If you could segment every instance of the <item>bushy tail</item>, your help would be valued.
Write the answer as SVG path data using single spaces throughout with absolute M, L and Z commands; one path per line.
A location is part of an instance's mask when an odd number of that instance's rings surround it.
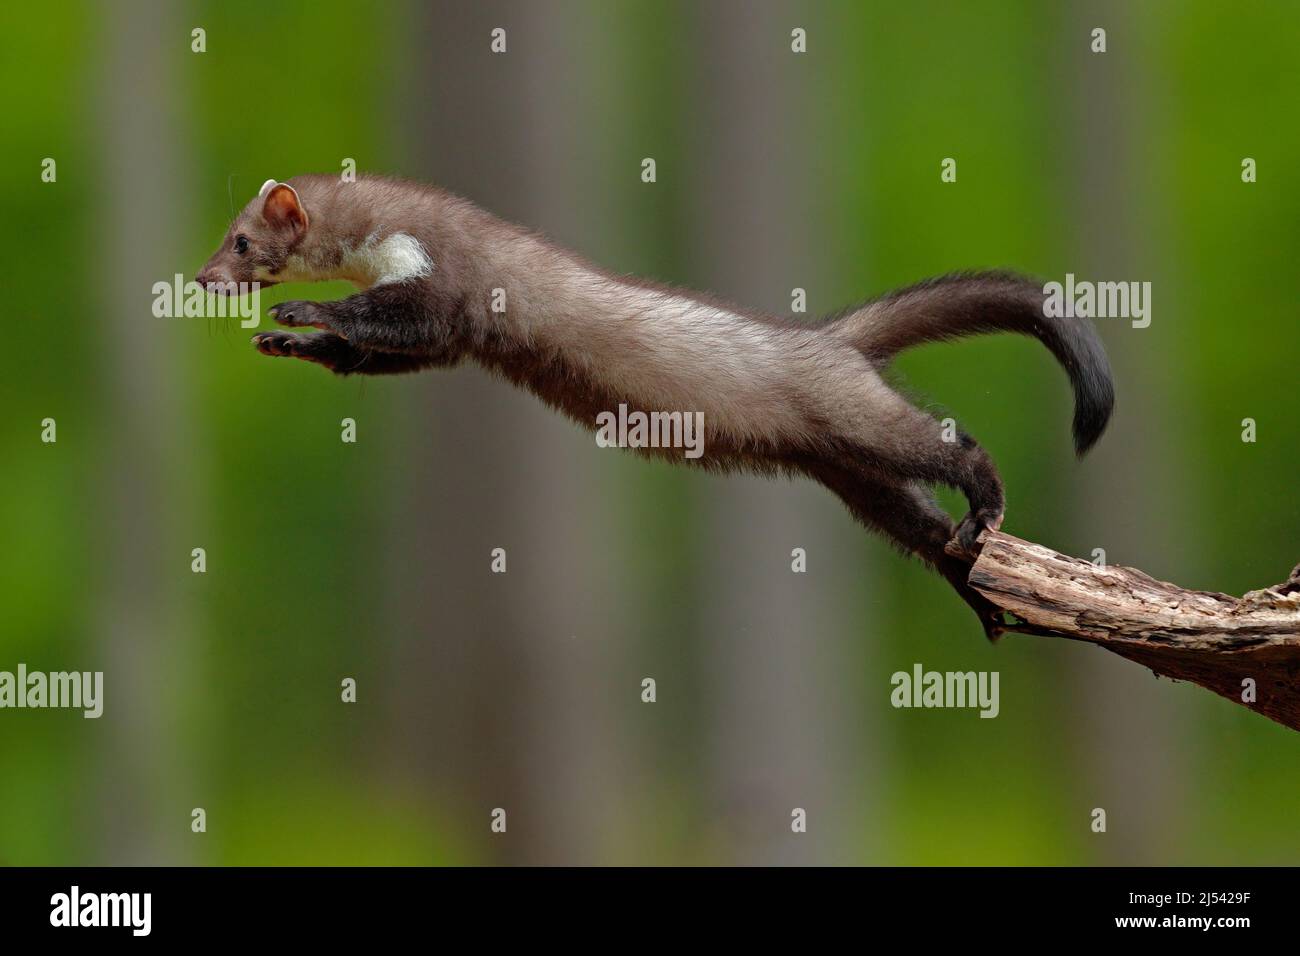
M 1050 318 L 1044 315 L 1042 283 L 1006 271 L 946 275 L 900 290 L 832 320 L 833 329 L 882 365 L 897 352 L 917 344 L 975 334 L 1006 331 L 1030 335 L 1041 340 L 1064 367 L 1070 377 L 1075 397 L 1073 432 L 1076 451 L 1081 456 L 1097 441 L 1108 423 L 1114 404 L 1113 384 L 1106 353 L 1090 320 L 1078 318 Z

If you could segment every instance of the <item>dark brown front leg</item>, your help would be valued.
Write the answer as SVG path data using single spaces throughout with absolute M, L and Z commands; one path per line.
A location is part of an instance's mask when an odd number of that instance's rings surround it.
M 422 357 L 390 352 L 363 351 L 330 331 L 302 334 L 280 331 L 269 331 L 254 336 L 252 342 L 262 354 L 279 357 L 292 357 L 316 363 L 340 375 L 359 374 L 393 374 L 416 371 L 431 364 Z
M 434 291 L 419 283 L 407 282 L 381 285 L 341 300 L 325 302 L 287 301 L 269 309 L 268 314 L 280 324 L 298 327 L 313 327 L 329 331 L 363 351 L 394 352 L 422 356 L 431 364 L 447 364 L 459 357 L 458 338 L 451 317 L 441 314 Z

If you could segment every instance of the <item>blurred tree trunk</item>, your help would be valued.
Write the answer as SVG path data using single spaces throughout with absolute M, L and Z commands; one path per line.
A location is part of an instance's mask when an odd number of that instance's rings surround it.
M 190 809 L 207 804 L 189 784 L 177 717 L 193 687 L 191 655 L 198 635 L 182 584 L 191 573 L 189 550 L 204 545 L 175 531 L 202 528 L 189 397 L 182 384 L 176 324 L 196 319 L 156 319 L 151 313 L 152 285 L 181 269 L 174 255 L 189 227 L 186 139 L 180 119 L 183 108 L 172 74 L 188 46 L 188 26 L 175 7 L 133 3 L 113 7 L 102 19 L 103 57 L 91 95 L 97 99 L 98 166 L 61 167 L 60 174 L 95 177 L 100 233 L 92 237 L 94 270 L 101 309 L 85 323 L 102 336 L 102 486 L 97 628 L 104 682 L 104 712 L 94 729 L 103 732 L 97 828 L 100 863 L 117 865 L 180 864 L 190 859 Z
M 613 701 L 636 702 L 637 682 L 615 686 L 620 600 L 606 573 L 621 544 L 600 518 L 592 439 L 530 397 L 470 366 L 453 372 L 431 372 L 401 383 L 404 422 L 393 462 L 392 629 L 397 773 L 408 766 L 458 813 L 454 827 L 482 827 L 483 844 L 502 862 L 579 864 L 603 861 L 626 804 L 615 795 L 619 727 Z M 599 129 L 581 128 L 567 104 L 578 84 L 599 80 L 584 74 L 583 22 L 572 3 L 412 4 L 401 23 L 412 69 L 401 85 L 400 116 L 410 125 L 406 173 L 458 192 L 495 213 L 579 244 L 591 228 L 580 166 L 568 161 Z M 507 809 L 509 833 L 489 840 L 489 811 Z M 489 574 L 490 551 L 499 546 L 508 552 L 507 574 Z M 492 54 L 489 35 L 496 26 L 507 30 L 507 53 Z
M 1135 192 L 1132 166 L 1139 163 L 1147 122 L 1144 102 L 1133 93 L 1148 87 L 1136 73 L 1144 68 L 1134 42 L 1137 26 L 1132 7 L 1109 1 L 1093 8 L 1073 8 L 1065 19 L 1064 102 L 1073 106 L 1073 114 L 1063 126 L 1078 138 L 1069 152 L 1077 161 L 1071 180 L 1077 187 L 1069 221 L 1077 240 L 1070 259 L 1080 280 L 1153 280 L 1157 262 L 1141 251 L 1150 246 L 1140 227 L 1143 197 Z M 1187 504 L 1180 490 L 1188 463 L 1177 441 L 1166 370 L 1173 351 L 1159 345 L 1161 336 L 1178 332 L 1157 318 L 1149 329 L 1135 330 L 1124 320 L 1098 320 L 1108 344 L 1119 399 L 1111 427 L 1080 471 L 1099 470 L 1107 481 L 1080 481 L 1076 525 L 1097 535 L 1091 546 L 1104 548 L 1109 562 L 1139 567 L 1161 579 L 1179 578 L 1167 568 L 1183 542 Z M 1067 679 L 1078 702 L 1068 707 L 1083 779 L 1079 789 L 1090 794 L 1088 807 L 1078 809 L 1081 827 L 1091 806 L 1107 809 L 1111 834 L 1123 836 L 1105 845 L 1103 862 L 1136 865 L 1169 858 L 1168 836 L 1180 829 L 1169 808 L 1181 805 L 1183 770 L 1176 747 L 1176 727 L 1183 718 L 1172 693 L 1160 693 L 1152 675 L 1106 653 L 1072 654 Z M 1100 25 L 1108 30 L 1109 53 L 1090 52 L 1090 31 Z
M 861 532 L 834 498 L 810 483 L 732 476 L 708 482 L 704 514 L 707 666 L 703 681 L 711 705 L 707 767 L 713 791 L 712 822 L 725 863 L 845 862 L 862 859 L 861 824 L 871 812 L 862 802 L 862 781 L 866 779 L 861 674 L 863 644 L 871 641 L 870 628 L 846 599 L 861 582 Z M 789 315 L 793 288 L 806 288 L 811 313 L 831 311 L 819 292 L 826 278 L 816 239 L 817 141 L 806 59 L 791 52 L 791 28 L 811 24 L 766 5 L 727 0 L 692 7 L 693 107 L 687 114 L 700 167 L 684 171 L 694 188 L 696 281 L 731 300 Z M 808 833 L 792 834 L 791 812 L 797 806 L 808 813 Z M 806 550 L 808 573 L 792 572 L 792 548 Z

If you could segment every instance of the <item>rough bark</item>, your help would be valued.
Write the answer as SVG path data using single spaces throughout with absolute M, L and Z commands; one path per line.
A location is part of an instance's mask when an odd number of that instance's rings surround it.
M 1291 728 L 1300 731 L 1300 565 L 1295 568 L 1286 582 L 1236 598 L 1225 594 L 1179 588 L 1132 568 L 1099 566 L 999 532 L 987 532 L 980 537 L 982 547 L 969 575 L 969 583 L 998 607 L 1014 616 L 1000 630 L 1085 641 L 1142 664 L 1161 676 L 1192 682 Z M 1255 680 L 1254 701 L 1244 700 L 1247 678 Z

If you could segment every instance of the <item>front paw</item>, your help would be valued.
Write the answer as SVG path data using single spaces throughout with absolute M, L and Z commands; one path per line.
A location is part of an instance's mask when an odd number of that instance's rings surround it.
M 309 327 L 329 329 L 328 316 L 318 303 L 293 299 L 268 308 L 268 315 L 279 324 L 294 327 Z
M 301 354 L 302 338 L 294 333 L 272 331 L 260 333 L 252 337 L 251 342 L 263 355 L 275 356 L 296 357 Z

